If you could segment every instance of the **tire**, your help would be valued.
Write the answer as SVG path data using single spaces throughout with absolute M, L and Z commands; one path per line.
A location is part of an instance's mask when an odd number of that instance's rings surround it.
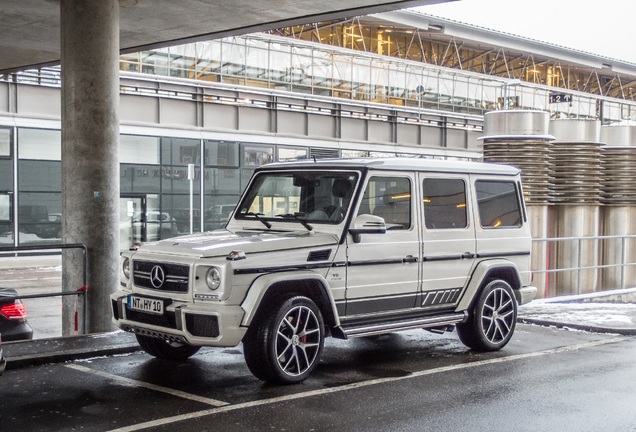
M 504 347 L 511 339 L 516 325 L 517 313 L 517 304 L 511 287 L 506 281 L 496 279 L 488 283 L 482 290 L 469 312 L 467 321 L 456 326 L 460 341 L 468 347 L 477 351 L 497 351 Z
M 186 360 L 200 350 L 200 347 L 178 342 L 172 342 L 165 340 L 141 335 L 137 334 L 136 337 L 139 344 L 145 352 L 159 359 L 174 360 Z
M 252 323 L 243 341 L 245 360 L 250 371 L 258 378 L 269 383 L 280 384 L 289 384 L 300 383 L 306 379 L 319 362 L 324 344 L 324 322 L 319 309 L 311 299 L 303 296 L 297 296 L 279 299 L 274 305 L 270 313 L 260 314 Z

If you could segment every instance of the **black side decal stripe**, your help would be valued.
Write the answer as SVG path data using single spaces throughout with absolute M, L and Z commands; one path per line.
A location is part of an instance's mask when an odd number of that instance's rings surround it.
M 427 262 L 438 261 L 442 261 L 459 260 L 463 259 L 462 255 L 446 255 L 442 256 L 427 256 L 423 257 L 423 261 Z
M 457 255 L 449 255 L 431 256 L 427 256 L 423 257 L 423 261 L 427 262 L 438 261 L 443 261 L 458 260 L 470 258 L 493 258 L 497 257 L 518 256 L 525 256 L 530 255 L 530 251 L 516 251 L 512 252 L 507 252 L 485 253 L 477 254 L 473 256 Z
M 404 262 L 404 258 L 398 258 L 394 259 L 377 260 L 359 261 L 352 261 L 348 262 L 348 266 L 355 266 L 376 265 L 399 264 L 405 263 Z
M 324 268 L 328 268 L 332 267 L 332 263 L 318 263 L 314 264 L 291 265 L 287 266 L 268 267 L 260 268 L 251 268 L 235 269 L 233 273 L 237 275 L 252 274 L 266 273 L 275 272 L 279 272 L 301 270 Z
M 404 258 L 398 258 L 394 259 L 346 262 L 321 263 L 311 264 L 304 264 L 283 266 L 256 268 L 251 268 L 235 269 L 233 273 L 239 275 L 244 274 L 253 274 L 299 270 L 336 267 L 357 266 L 377 265 L 398 264 L 406 263 Z

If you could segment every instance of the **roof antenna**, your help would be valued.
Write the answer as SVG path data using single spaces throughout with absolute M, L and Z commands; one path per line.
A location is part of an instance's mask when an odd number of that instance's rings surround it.
M 314 163 L 317 163 L 316 157 L 314 154 L 313 159 Z

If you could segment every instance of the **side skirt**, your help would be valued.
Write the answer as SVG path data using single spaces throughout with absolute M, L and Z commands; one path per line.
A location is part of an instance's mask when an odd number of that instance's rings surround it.
M 467 312 L 449 313 L 432 316 L 428 316 L 401 318 L 388 319 L 382 322 L 346 324 L 346 322 L 332 332 L 332 336 L 346 339 L 350 338 L 382 334 L 418 328 L 426 329 L 451 326 L 465 321 L 467 317 Z

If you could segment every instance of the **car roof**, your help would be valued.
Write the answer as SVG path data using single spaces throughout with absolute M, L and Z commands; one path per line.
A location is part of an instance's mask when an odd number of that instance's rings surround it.
M 327 168 L 362 169 L 370 169 L 404 171 L 417 171 L 486 174 L 492 174 L 512 176 L 516 175 L 520 172 L 518 168 L 506 165 L 486 163 L 418 158 L 397 157 L 393 158 L 369 158 L 347 159 L 322 159 L 272 163 L 264 165 L 259 169 L 304 169 Z

